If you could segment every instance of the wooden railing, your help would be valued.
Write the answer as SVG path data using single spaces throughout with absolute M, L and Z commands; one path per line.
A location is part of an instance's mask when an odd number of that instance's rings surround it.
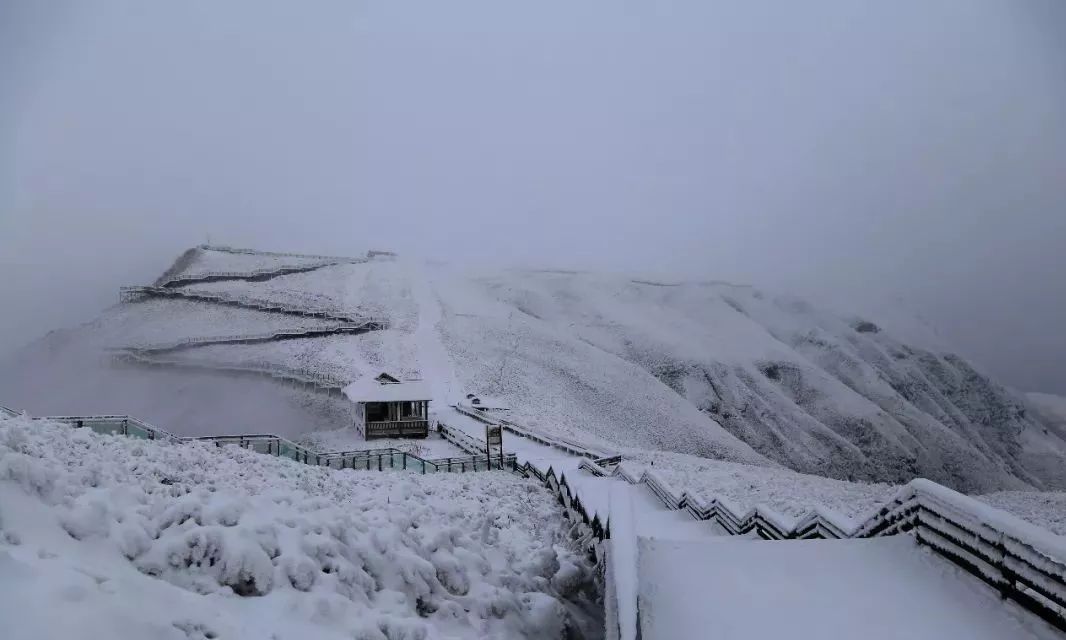
M 216 372 L 252 375 L 286 381 L 307 386 L 313 389 L 334 394 L 339 393 L 350 381 L 345 379 L 337 378 L 309 369 L 288 368 L 275 365 L 230 364 L 214 363 L 160 357 L 136 350 L 126 350 L 113 355 L 113 361 L 120 364 L 130 364 L 153 367 L 171 367 Z
M 365 436 L 368 438 L 394 436 L 400 437 L 409 436 L 424 436 L 428 435 L 428 427 L 429 421 L 426 419 L 409 419 L 411 420 L 389 421 L 369 421 L 365 423 Z
M 864 518 L 854 520 L 823 508 L 817 508 L 798 518 L 789 517 L 762 506 L 743 511 L 726 499 L 716 496 L 707 501 L 686 492 L 676 490 L 656 473 L 646 470 L 636 476 L 623 468 L 608 470 L 583 460 L 579 468 L 597 475 L 617 477 L 633 484 L 645 484 L 669 509 L 685 509 L 694 519 L 711 521 L 732 535 L 754 534 L 765 540 L 866 538 L 912 533 L 917 541 L 996 588 L 1003 597 L 1010 598 L 1059 628 L 1066 630 L 1066 538 L 1032 525 L 1014 516 L 926 479 L 916 479 L 902 486 L 886 504 Z
M 89 428 L 97 433 L 129 436 L 153 440 L 163 440 L 174 443 L 203 442 L 213 443 L 217 446 L 236 446 L 265 454 L 288 458 L 301 463 L 338 469 L 389 470 L 405 470 L 424 474 L 428 473 L 467 472 L 494 470 L 517 471 L 517 462 L 514 453 L 490 459 L 484 454 L 456 457 L 427 459 L 395 448 L 383 448 L 343 451 L 320 452 L 272 434 L 252 434 L 181 437 L 133 417 L 122 415 L 86 415 L 82 416 L 57 416 L 34 418 L 39 421 L 60 422 L 78 428 Z
M 362 323 L 368 319 L 346 314 L 331 308 L 311 308 L 286 304 L 266 299 L 247 296 L 235 296 L 203 291 L 195 291 L 153 286 L 128 286 L 120 288 L 120 302 L 134 302 L 146 297 L 177 298 L 262 311 L 350 323 Z
M 334 326 L 286 329 L 268 333 L 256 334 L 239 334 L 216 336 L 193 337 L 167 343 L 163 343 L 109 347 L 110 351 L 133 351 L 145 353 L 156 353 L 220 344 L 249 344 L 341 334 L 359 334 L 386 328 L 387 324 L 385 320 L 371 319 L 359 324 L 351 323 L 339 324 Z
M 467 452 L 475 455 L 479 454 L 483 455 L 487 453 L 487 448 L 483 440 L 479 440 L 470 436 L 461 430 L 453 428 L 443 423 L 438 421 L 437 428 L 442 437 L 461 449 Z
M 248 271 L 208 271 L 197 273 L 176 275 L 155 286 L 170 288 L 188 285 L 222 281 L 245 281 L 260 282 L 286 275 L 308 272 L 339 264 L 334 261 L 329 261 L 303 265 L 293 265 L 259 269 Z
M 289 252 L 279 252 L 263 251 L 252 249 L 240 248 L 236 248 L 224 245 L 217 245 L 203 244 L 198 246 L 199 249 L 237 254 L 258 255 L 276 257 L 294 257 L 327 261 L 331 261 L 341 263 L 363 263 L 368 261 L 368 257 L 351 257 L 293 253 Z
M 564 451 L 572 455 L 586 458 L 592 460 L 610 460 L 614 457 L 621 458 L 614 454 L 593 450 L 536 433 L 509 420 L 486 415 L 464 403 L 461 402 L 451 406 L 461 413 L 487 424 L 500 425 L 504 431 L 539 443 L 544 445 Z

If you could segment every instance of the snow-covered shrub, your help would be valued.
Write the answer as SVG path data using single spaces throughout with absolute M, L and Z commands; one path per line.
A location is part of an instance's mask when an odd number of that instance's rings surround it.
M 341 636 L 393 640 L 426 640 L 439 637 L 561 638 L 577 623 L 571 614 L 586 606 L 594 572 L 585 558 L 567 543 L 566 523 L 551 493 L 531 482 L 507 473 L 421 475 L 324 469 L 231 447 L 163 444 L 73 430 L 68 427 L 18 418 L 0 420 L 0 499 L 13 490 L 42 517 L 16 518 L 6 501 L 0 500 L 0 538 L 22 539 L 19 561 L 30 563 L 74 563 L 76 571 L 121 591 L 142 580 L 147 594 L 171 593 L 157 605 L 165 612 L 177 606 L 164 631 L 144 632 L 157 637 L 270 637 L 243 623 L 248 606 L 277 625 L 302 625 L 300 636 L 341 631 Z M 114 616 L 128 617 L 154 596 L 120 592 Z M 190 614 L 176 603 L 202 602 L 215 618 Z

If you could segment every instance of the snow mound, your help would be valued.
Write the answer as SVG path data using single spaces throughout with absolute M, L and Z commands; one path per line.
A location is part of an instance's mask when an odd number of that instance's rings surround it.
M 387 640 L 460 637 L 558 638 L 588 622 L 579 606 L 590 593 L 592 569 L 584 557 L 569 550 L 566 524 L 549 491 L 508 473 L 418 475 L 327 470 L 230 447 L 219 449 L 205 444 L 171 445 L 106 436 L 18 417 L 0 420 L 0 618 L 5 619 L 5 637 L 226 638 L 309 637 Z

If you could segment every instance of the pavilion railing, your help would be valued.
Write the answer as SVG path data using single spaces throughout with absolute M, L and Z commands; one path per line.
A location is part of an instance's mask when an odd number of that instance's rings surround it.
M 365 435 L 367 438 L 376 437 L 385 437 L 394 436 L 398 437 L 411 436 L 426 436 L 428 433 L 428 427 L 429 423 L 428 419 L 409 419 L 411 420 L 388 421 L 367 421 L 365 424 Z

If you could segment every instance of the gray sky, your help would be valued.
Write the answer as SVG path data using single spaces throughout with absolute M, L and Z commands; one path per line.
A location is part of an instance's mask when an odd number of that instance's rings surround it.
M 564 266 L 743 280 L 774 288 L 854 300 L 899 299 L 935 324 L 948 341 L 1011 385 L 1066 394 L 1066 8 L 1062 0 L 947 0 L 760 2 L 593 0 L 389 0 L 282 2 L 4 0 L 0 10 L 0 352 L 49 330 L 88 318 L 115 299 L 118 285 L 150 281 L 182 248 L 205 241 L 274 249 L 341 252 L 377 247 L 451 260 Z

